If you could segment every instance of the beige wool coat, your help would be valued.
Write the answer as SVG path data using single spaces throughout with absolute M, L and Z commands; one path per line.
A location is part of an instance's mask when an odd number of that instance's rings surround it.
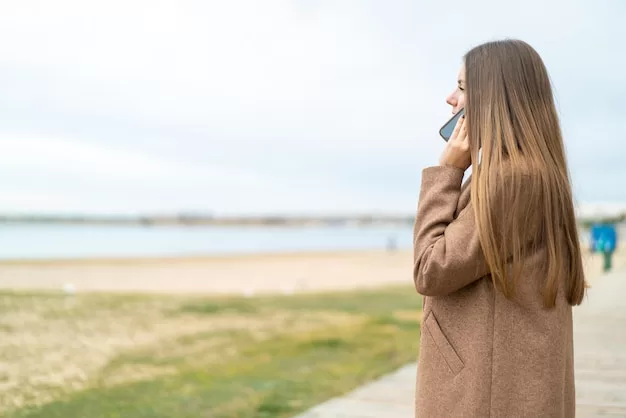
M 422 418 L 475 417 L 514 418 L 575 417 L 575 398 L 573 352 L 572 307 L 567 303 L 563 289 L 559 290 L 556 307 L 550 310 L 543 308 L 541 294 L 543 278 L 535 272 L 536 268 L 547 261 L 547 253 L 540 247 L 525 263 L 515 297 L 509 300 L 494 288 L 480 245 L 470 198 L 469 182 L 462 184 L 464 173 L 458 168 L 438 166 L 424 169 L 414 230 L 414 280 L 417 292 L 424 296 L 416 393 L 416 416 Z

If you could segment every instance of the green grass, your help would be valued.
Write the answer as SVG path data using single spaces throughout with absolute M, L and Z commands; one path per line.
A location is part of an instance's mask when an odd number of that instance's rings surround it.
M 71 313 L 83 315 L 80 320 L 89 324 L 90 316 L 115 320 L 116 311 L 126 316 L 133 314 L 170 324 L 176 329 L 193 320 L 199 329 L 163 338 L 146 338 L 153 342 L 125 346 L 109 357 L 104 367 L 91 368 L 91 375 L 77 390 L 67 387 L 41 393 L 40 400 L 4 411 L 6 417 L 94 417 L 289 417 L 329 398 L 343 393 L 415 359 L 417 355 L 420 300 L 411 286 L 376 290 L 257 298 L 160 298 L 155 303 L 143 297 L 105 296 L 83 296 L 89 300 L 71 307 Z M 35 295 L 48 313 L 63 301 L 54 295 Z M 3 294 L 0 298 L 0 309 L 21 304 L 1 303 L 14 296 Z M 59 315 L 52 321 L 70 321 L 66 315 Z M 128 320 L 130 328 L 147 322 Z

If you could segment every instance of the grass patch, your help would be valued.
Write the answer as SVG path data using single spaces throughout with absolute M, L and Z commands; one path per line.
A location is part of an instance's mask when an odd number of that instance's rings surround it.
M 305 311 L 336 311 L 359 314 L 388 314 L 395 311 L 408 310 L 415 310 L 416 306 L 421 306 L 414 289 L 410 287 L 399 286 L 385 288 L 340 292 L 323 292 L 312 294 L 298 294 L 290 296 L 261 296 L 253 298 L 236 298 L 206 299 L 200 298 L 188 304 L 181 306 L 180 312 L 192 312 L 200 314 L 213 314 L 230 310 L 235 310 L 241 312 L 256 312 L 268 309 L 283 309 Z
M 187 303 L 177 311 L 182 313 L 203 314 L 231 313 L 244 313 L 248 314 L 257 312 L 261 307 L 252 300 L 236 298 L 230 299 L 222 299 Z
M 108 295 L 99 302 L 91 301 L 92 311 L 73 310 L 77 317 L 58 316 L 53 319 L 41 318 L 32 321 L 60 333 L 63 327 L 89 324 L 101 343 L 110 342 L 107 356 L 97 355 L 96 345 L 86 352 L 85 358 L 99 358 L 98 362 L 76 359 L 83 366 L 83 379 L 48 379 L 47 385 L 38 386 L 31 383 L 27 395 L 20 398 L 17 389 L 3 393 L 0 385 L 0 402 L 16 396 L 22 401 L 3 404 L 0 411 L 7 417 L 211 417 L 288 417 L 329 398 L 345 392 L 417 358 L 420 301 L 411 286 L 389 289 L 247 299 L 168 297 L 127 299 L 124 303 L 111 300 L 122 296 Z M 55 371 L 41 349 L 31 350 L 40 354 L 34 358 L 27 348 L 21 360 L 17 354 L 17 365 L 7 378 L 12 382 L 29 382 L 29 375 L 17 380 L 18 366 L 29 361 L 39 366 L 40 378 L 55 373 L 70 375 L 67 370 Z M 63 305 L 63 298 L 37 295 L 45 306 L 40 312 L 48 312 Z M 47 347 L 73 354 L 71 339 L 64 339 L 65 343 Z M 0 327 L 0 337 L 26 331 Z M 122 328 L 108 327 L 100 321 L 108 315 L 107 323 L 122 320 Z M 111 347 L 111 339 L 119 342 Z

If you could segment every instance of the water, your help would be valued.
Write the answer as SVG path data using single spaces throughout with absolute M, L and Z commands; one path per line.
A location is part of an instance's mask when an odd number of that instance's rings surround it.
M 153 227 L 128 226 L 57 225 L 34 224 L 30 225 L 0 225 L 0 259 L 54 259 L 77 258 L 135 257 L 182 256 L 311 251 L 385 249 L 389 239 L 393 239 L 398 249 L 410 248 L 412 244 L 412 230 L 410 226 L 326 226 L 304 227 L 224 227 L 210 226 L 198 227 L 163 226 Z

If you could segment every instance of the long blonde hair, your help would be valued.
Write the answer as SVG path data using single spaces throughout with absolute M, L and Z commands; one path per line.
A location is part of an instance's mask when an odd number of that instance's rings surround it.
M 508 297 L 513 296 L 524 262 L 540 247 L 545 247 L 548 264 L 544 267 L 543 302 L 547 308 L 554 307 L 559 288 L 563 283 L 568 304 L 579 305 L 584 297 L 585 287 L 584 274 L 570 182 L 562 136 L 548 73 L 539 54 L 527 43 L 517 40 L 502 40 L 483 44 L 472 49 L 465 55 L 466 87 L 466 115 L 472 154 L 471 202 L 475 212 L 481 245 L 495 285 Z

